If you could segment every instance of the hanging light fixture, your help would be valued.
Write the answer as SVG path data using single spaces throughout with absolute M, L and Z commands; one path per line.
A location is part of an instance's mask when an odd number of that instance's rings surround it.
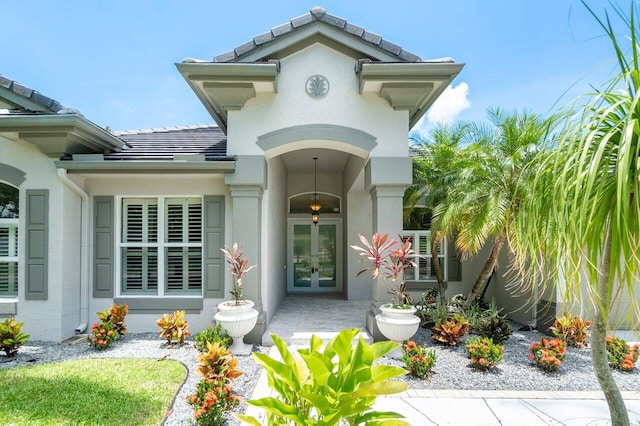
M 311 201 L 309 205 L 310 209 L 311 209 L 312 221 L 317 226 L 319 219 L 319 212 L 324 205 L 320 201 L 317 192 L 317 163 L 318 157 L 314 157 L 314 193 Z

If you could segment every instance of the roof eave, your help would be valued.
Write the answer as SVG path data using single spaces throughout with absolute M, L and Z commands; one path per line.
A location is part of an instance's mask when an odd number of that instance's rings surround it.
M 14 134 L 19 138 L 35 145 L 45 154 L 51 157 L 59 157 L 66 154 L 87 153 L 105 153 L 119 151 L 127 145 L 123 141 L 104 129 L 89 121 L 80 114 L 45 114 L 41 115 L 27 114 L 23 115 L 17 114 L 0 115 L 0 133 Z
M 182 174 L 189 174 L 193 173 L 204 174 L 223 174 L 235 172 L 235 161 L 173 161 L 169 160 L 163 161 L 143 161 L 128 160 L 124 161 L 55 161 L 56 167 L 65 169 L 74 174 Z

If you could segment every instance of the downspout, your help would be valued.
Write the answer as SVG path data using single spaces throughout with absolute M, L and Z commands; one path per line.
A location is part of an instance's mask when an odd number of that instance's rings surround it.
M 87 329 L 89 321 L 88 315 L 89 301 L 89 270 L 88 266 L 89 214 L 89 195 L 78 185 L 68 177 L 66 168 L 57 168 L 58 177 L 66 186 L 79 195 L 81 202 L 81 233 L 80 237 L 81 241 L 80 266 L 80 323 L 75 329 L 76 334 L 80 334 Z

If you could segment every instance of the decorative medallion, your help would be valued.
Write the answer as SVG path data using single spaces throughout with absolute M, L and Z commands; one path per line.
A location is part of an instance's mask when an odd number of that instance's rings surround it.
M 326 77 L 319 75 L 312 75 L 306 82 L 306 92 L 312 97 L 317 98 L 321 98 L 325 96 L 329 91 L 329 83 Z

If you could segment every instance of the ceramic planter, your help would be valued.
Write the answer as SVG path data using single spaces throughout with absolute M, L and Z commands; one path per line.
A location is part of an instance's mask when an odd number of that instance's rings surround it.
M 244 300 L 236 306 L 235 301 L 227 301 L 223 302 L 218 305 L 218 312 L 214 315 L 214 319 L 225 330 L 228 335 L 232 337 L 233 342 L 229 349 L 234 355 L 249 355 L 253 349 L 253 345 L 244 343 L 243 338 L 247 334 L 254 328 L 257 322 L 258 312 L 253 308 L 254 304 L 252 301 Z
M 393 308 L 388 304 L 380 306 L 381 313 L 375 316 L 378 328 L 383 335 L 388 339 L 402 344 L 406 340 L 412 337 L 418 329 L 421 320 L 415 315 L 416 309 L 412 306 L 406 309 L 400 308 Z M 388 355 L 398 359 L 402 357 L 402 349 L 398 348 Z

